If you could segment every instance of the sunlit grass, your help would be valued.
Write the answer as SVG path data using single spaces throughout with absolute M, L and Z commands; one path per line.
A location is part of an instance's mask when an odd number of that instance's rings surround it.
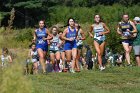
M 24 75 L 23 72 L 23 67 L 22 63 L 23 64 L 22 62 L 24 62 L 24 54 L 23 56 L 21 52 L 20 54 L 21 54 L 20 56 L 18 55 L 12 64 L 9 65 L 9 66 L 2 69 L 0 69 L 0 93 L 32 93 L 32 85 L 31 80 Z
M 8 38 L 3 35 L 0 35 L 0 48 L 4 47 L 8 47 L 9 49 L 15 56 L 13 63 L 10 67 L 4 69 L 0 69 L 0 93 L 139 93 L 140 89 L 140 68 L 136 67 L 111 67 L 113 68 L 108 67 L 105 71 L 99 71 L 98 69 L 89 71 L 83 71 L 79 73 L 71 74 L 73 73 L 49 73 L 46 75 L 38 74 L 40 75 L 24 75 L 23 73 L 23 69 L 25 65 L 25 61 L 27 57 L 28 50 L 28 46 L 31 42 L 24 40 L 26 41 L 20 42 L 14 41 L 13 37 L 15 33 L 12 33 Z M 88 31 L 89 24 L 82 24 L 84 32 Z M 90 41 L 89 44 L 92 44 L 92 41 Z M 1 48 L 0 50 L 0 55 L 1 53 Z M 90 39 L 86 40 L 89 41 Z
M 14 63 L 8 68 L 2 71 L 0 71 L 0 93 L 47 93 L 139 93 L 140 89 L 139 90 L 140 84 L 140 68 L 136 67 L 111 67 L 113 68 L 108 67 L 105 71 L 99 71 L 98 69 L 89 71 L 83 71 L 79 73 L 71 74 L 73 73 L 49 73 L 46 75 L 38 74 L 40 75 L 23 75 L 23 69 L 24 65 L 23 65 L 27 56 L 27 49 L 20 49 L 20 48 L 14 50 L 16 55 L 17 55 L 16 59 L 14 59 Z
M 107 70 L 102 72 L 98 71 L 92 71 L 94 70 L 88 71 L 83 71 L 80 73 L 73 74 L 69 73 L 51 73 L 46 76 L 41 76 L 43 75 L 37 76 L 29 76 L 32 80 L 33 85 L 38 85 L 34 87 L 34 93 L 45 93 L 43 92 L 50 93 L 72 93 L 70 92 L 75 93 L 139 93 L 140 89 L 139 90 L 140 85 L 140 81 L 139 76 L 140 78 L 140 71 L 139 73 L 140 68 L 134 67 L 130 68 L 126 68 L 116 67 L 114 68 L 107 68 Z

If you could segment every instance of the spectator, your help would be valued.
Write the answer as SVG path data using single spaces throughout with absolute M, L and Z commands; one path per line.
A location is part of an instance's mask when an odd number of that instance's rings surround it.
M 90 70 L 91 70 L 93 66 L 92 57 L 92 52 L 89 46 L 87 46 L 89 45 L 85 46 L 87 50 L 86 53 L 86 61 L 87 69 Z
M 3 48 L 2 51 L 1 60 L 2 64 L 1 62 L 2 67 L 6 67 L 11 63 L 13 62 L 11 55 L 9 55 L 9 52 L 7 48 Z

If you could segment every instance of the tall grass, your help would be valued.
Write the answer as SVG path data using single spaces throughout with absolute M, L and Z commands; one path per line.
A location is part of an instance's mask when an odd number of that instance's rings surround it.
M 87 71 L 83 71 L 79 73 L 71 74 L 73 73 L 50 73 L 46 75 L 29 75 L 27 76 L 23 75 L 23 64 L 28 52 L 27 49 L 16 49 L 14 50 L 9 50 L 11 51 L 15 51 L 15 53 L 17 56 L 13 63 L 10 67 L 3 70 L 0 69 L 0 93 L 139 93 L 140 81 L 139 76 L 140 78 L 140 71 L 139 73 L 140 68 L 136 67 L 115 67 L 109 68 L 107 67 L 105 71 L 102 72 L 95 69 L 96 70 Z
M 11 48 L 28 48 L 28 47 L 30 44 L 33 37 L 32 32 L 35 30 L 30 28 L 20 29 L 16 29 L 11 32 L 12 33 L 6 33 L 5 35 L 6 30 L 4 28 L 0 28 L 0 48 L 4 47 Z
M 110 68 L 105 71 L 106 72 L 90 71 L 84 71 L 80 73 L 73 74 L 65 73 L 56 74 L 56 73 L 49 74 L 48 76 L 24 76 L 23 73 L 23 67 L 24 61 L 27 55 L 27 49 L 30 43 L 31 43 L 33 28 L 17 29 L 13 30 L 12 33 L 4 34 L 6 30 L 4 28 L 0 28 L 0 48 L 5 47 L 7 47 L 11 49 L 10 51 L 14 52 L 16 56 L 12 65 L 5 69 L 0 69 L 0 93 L 46 93 L 44 92 L 53 93 L 72 93 L 70 92 L 77 93 L 113 93 L 111 92 L 118 93 L 139 93 L 140 81 L 139 76 L 139 68 Z M 116 5 L 111 6 L 107 6 L 99 5 L 95 7 L 90 8 L 84 7 L 59 7 L 52 9 L 52 12 L 50 12 L 50 17 L 51 24 L 62 23 L 63 25 L 66 24 L 67 19 L 72 16 L 73 17 L 81 23 L 81 26 L 86 35 L 87 39 L 83 42 L 92 46 L 93 46 L 93 39 L 89 37 L 88 32 L 90 30 L 90 26 L 93 22 L 93 15 L 97 13 L 98 13 L 102 15 L 105 22 L 109 27 L 111 31 L 111 32 L 107 37 L 107 47 L 108 47 L 114 51 L 119 52 L 123 51 L 122 46 L 119 42 L 120 38 L 119 37 L 116 33 L 116 30 L 117 22 L 121 20 L 121 14 L 125 12 L 128 12 L 132 20 L 134 16 L 140 16 L 140 13 L 139 6 L 136 5 L 132 7 L 127 8 L 116 4 Z M 132 62 L 135 62 L 133 54 L 131 55 L 132 59 Z M 95 52 L 95 50 L 93 47 L 93 51 Z M 1 51 L 0 49 L 0 53 L 1 55 Z M 60 29 L 63 30 L 65 29 Z
M 32 86 L 33 86 L 30 79 L 23 75 L 23 63 L 25 59 L 25 55 L 24 54 L 23 56 L 21 52 L 19 56 L 17 53 L 18 56 L 17 57 L 12 64 L 11 64 L 7 67 L 3 69 L 0 69 L 0 93 L 32 93 Z

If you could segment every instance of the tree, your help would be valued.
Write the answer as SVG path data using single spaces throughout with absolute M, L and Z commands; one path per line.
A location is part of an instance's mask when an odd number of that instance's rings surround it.
M 9 12 L 0 12 L 0 26 L 1 28 L 1 23 L 5 16 L 9 15 Z
M 25 19 L 25 27 L 28 27 L 29 25 L 30 16 L 29 18 L 28 15 L 29 17 L 29 12 L 36 9 L 41 10 L 43 9 L 41 8 L 45 8 L 43 6 L 44 0 L 27 0 L 29 1 L 25 1 L 19 2 L 14 4 L 14 7 L 16 7 L 24 9 Z
M 47 7 L 48 9 L 47 4 L 48 0 L 2 0 L 1 6 L 2 4 L 3 9 L 2 11 L 8 10 L 9 11 L 13 8 L 15 8 L 16 14 L 15 20 L 19 20 L 14 22 L 18 25 L 20 23 L 18 23 L 19 21 L 23 23 L 24 23 L 25 27 L 27 27 L 31 24 L 28 23 L 34 23 L 32 24 L 37 23 L 33 21 L 37 19 L 34 19 L 37 18 L 42 17 L 43 15 L 43 13 L 41 13 L 42 11 L 46 13 L 45 14 L 49 13 L 46 11 L 48 11 Z M 39 16 L 38 17 L 34 16 L 36 17 L 33 16 L 35 15 Z

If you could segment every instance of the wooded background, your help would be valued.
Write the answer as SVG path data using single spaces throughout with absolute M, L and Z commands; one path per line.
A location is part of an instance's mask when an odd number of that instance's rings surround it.
M 15 14 L 14 27 L 22 28 L 27 27 L 34 27 L 34 25 L 36 25 L 40 19 L 42 19 L 46 21 L 48 26 L 52 26 L 51 25 L 59 22 L 66 23 L 66 22 L 69 17 L 73 17 L 77 20 L 82 23 L 89 22 L 87 23 L 92 23 L 93 21 L 93 15 L 96 13 L 102 14 L 104 21 L 109 22 L 115 22 L 120 20 L 120 15 L 124 13 L 124 12 L 128 12 L 132 18 L 135 16 L 139 16 L 140 12 L 139 5 L 140 5 L 140 1 L 138 0 L 0 0 L 0 26 L 6 26 L 8 25 L 7 21 L 8 21 L 10 15 L 10 11 L 11 11 L 13 7 L 15 10 Z
M 121 41 L 120 37 L 116 32 L 118 22 L 121 20 L 121 15 L 124 13 L 128 13 L 130 17 L 131 21 L 135 16 L 140 16 L 140 9 L 139 4 L 140 6 L 140 1 L 138 0 L 0 0 L 0 24 L 1 28 L 0 31 L 2 37 L 4 36 L 5 38 L 5 35 L 3 35 L 3 32 L 8 32 L 9 34 L 8 30 L 13 28 L 14 30 L 13 32 L 6 36 L 8 37 L 6 40 L 11 43 L 5 43 L 4 37 L 0 43 L 1 47 L 7 46 L 9 47 L 13 46 L 14 47 L 19 47 L 19 44 L 21 47 L 25 47 L 27 48 L 33 37 L 32 36 L 32 32 L 34 31 L 34 27 L 37 25 L 39 20 L 45 20 L 47 26 L 50 27 L 55 24 L 59 24 L 62 26 L 66 25 L 68 17 L 72 17 L 80 23 L 82 27 L 86 34 L 86 37 L 85 44 L 89 44 L 89 45 L 93 46 L 93 40 L 89 37 L 87 32 L 89 31 L 90 27 L 90 26 L 93 22 L 93 16 L 96 14 L 100 14 L 107 25 L 111 31 L 111 32 L 107 37 L 107 47 L 108 47 L 114 52 L 123 52 L 123 50 L 122 46 L 120 42 Z M 4 30 L 3 27 L 9 28 L 5 30 Z M 62 28 L 61 30 L 62 32 L 64 28 Z M 14 37 L 12 38 L 8 38 L 10 37 Z

